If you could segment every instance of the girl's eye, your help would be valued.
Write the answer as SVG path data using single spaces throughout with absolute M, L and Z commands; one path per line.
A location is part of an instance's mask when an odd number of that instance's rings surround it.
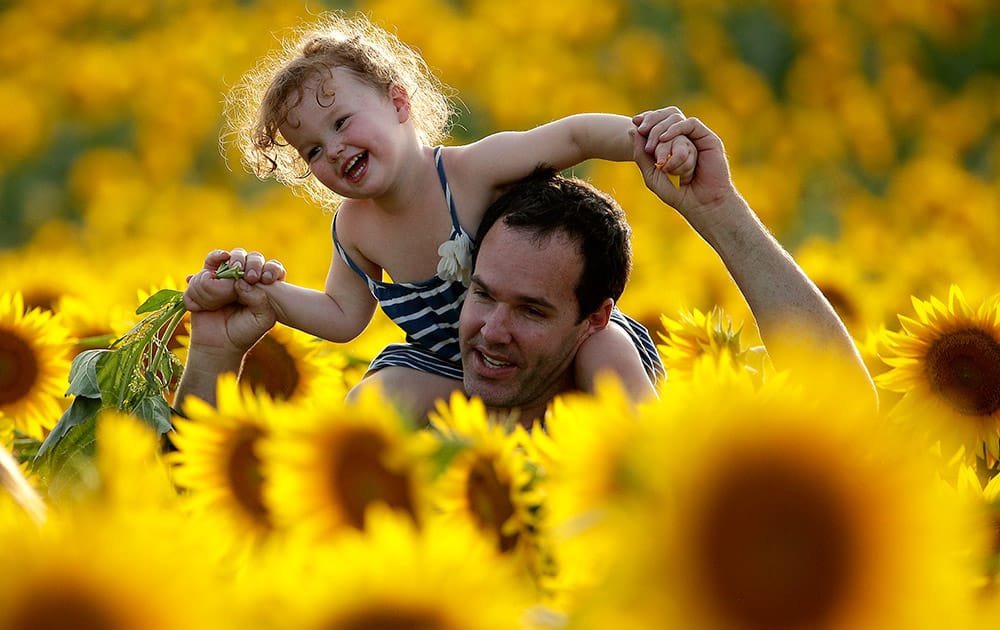
M 343 117 L 338 119 L 337 119 L 335 123 L 334 128 L 338 130 L 342 128 L 346 123 L 348 119 L 347 117 Z
M 319 154 L 320 150 L 318 147 L 311 148 L 306 154 L 306 162 L 310 162 L 316 158 Z

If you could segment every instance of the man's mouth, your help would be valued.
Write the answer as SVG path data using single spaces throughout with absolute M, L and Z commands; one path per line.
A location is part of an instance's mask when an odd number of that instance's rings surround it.
M 368 151 L 362 151 L 351 158 L 346 164 L 343 170 L 344 177 L 354 183 L 360 180 L 366 171 L 368 160 Z
M 485 365 L 490 368 L 498 369 L 510 367 L 514 364 L 511 363 L 494 359 L 480 352 L 480 355 Z

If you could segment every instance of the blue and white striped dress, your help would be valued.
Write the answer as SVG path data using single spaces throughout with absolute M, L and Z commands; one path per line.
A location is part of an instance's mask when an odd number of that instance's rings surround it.
M 368 373 L 390 366 L 400 366 L 461 380 L 462 370 L 458 331 L 459 314 L 465 298 L 466 286 L 459 280 L 446 280 L 437 275 L 425 281 L 412 283 L 392 283 L 369 278 L 344 250 L 337 238 L 335 217 L 332 230 L 335 248 L 344 261 L 365 280 L 384 313 L 406 333 L 406 342 L 390 344 L 379 353 L 369 366 Z M 665 371 L 654 343 L 647 329 L 615 307 L 610 320 L 621 326 L 628 334 L 637 348 L 650 379 L 656 382 L 664 377 Z M 435 162 L 442 188 L 448 204 L 452 222 L 450 241 L 463 237 L 473 239 L 460 225 L 441 159 L 441 146 L 435 148 Z
M 336 250 L 344 261 L 365 280 L 384 313 L 406 333 L 406 343 L 390 344 L 378 354 L 368 368 L 369 373 L 388 366 L 401 366 L 462 380 L 462 369 L 458 338 L 458 325 L 459 315 L 467 288 L 460 280 L 446 280 L 436 275 L 425 281 L 392 283 L 369 278 L 349 256 L 338 241 L 334 219 L 333 237 Z M 465 236 L 471 238 L 459 223 L 454 203 L 442 164 L 440 147 L 435 147 L 435 161 L 440 180 L 448 203 L 452 222 L 451 240 Z

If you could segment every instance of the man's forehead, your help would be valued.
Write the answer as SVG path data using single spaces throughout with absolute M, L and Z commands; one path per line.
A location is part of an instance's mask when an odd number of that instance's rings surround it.
M 571 298 L 575 301 L 575 289 L 582 271 L 582 259 L 574 242 L 562 231 L 540 238 L 528 231 L 497 222 L 487 233 L 480 246 L 475 271 L 476 276 L 492 289 L 526 297 L 544 298 L 550 302 L 559 299 Z

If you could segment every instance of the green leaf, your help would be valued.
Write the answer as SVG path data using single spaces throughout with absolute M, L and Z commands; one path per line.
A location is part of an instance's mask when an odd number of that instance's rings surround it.
M 49 495 L 55 498 L 81 490 L 91 490 L 97 487 L 99 480 L 95 462 L 97 414 L 95 413 L 82 422 L 69 428 L 63 438 L 44 456 L 36 469 L 38 473 L 45 482 Z
M 108 406 L 121 409 L 127 396 L 125 385 L 131 376 L 123 366 L 126 362 L 126 353 L 120 348 L 107 354 L 97 367 L 96 372 L 96 377 L 103 401 Z
M 100 390 L 97 373 L 99 364 L 102 358 L 113 351 L 106 349 L 92 349 L 80 353 L 73 359 L 69 374 L 69 386 L 65 395 L 74 395 L 95 398 L 100 398 Z
M 136 310 L 136 314 L 150 313 L 166 307 L 170 307 L 183 300 L 183 292 L 171 289 L 161 289 L 145 300 Z
M 173 429 L 171 422 L 171 410 L 165 399 L 161 396 L 155 396 L 151 397 L 146 397 L 141 400 L 134 410 L 134 414 L 143 420 L 156 430 L 158 436 L 163 434 Z
M 86 424 L 94 419 L 103 407 L 101 398 L 77 396 L 63 414 L 55 426 L 42 443 L 32 462 L 32 467 L 36 469 L 46 464 L 46 458 L 52 458 L 49 454 L 61 450 L 63 438 L 74 427 Z

